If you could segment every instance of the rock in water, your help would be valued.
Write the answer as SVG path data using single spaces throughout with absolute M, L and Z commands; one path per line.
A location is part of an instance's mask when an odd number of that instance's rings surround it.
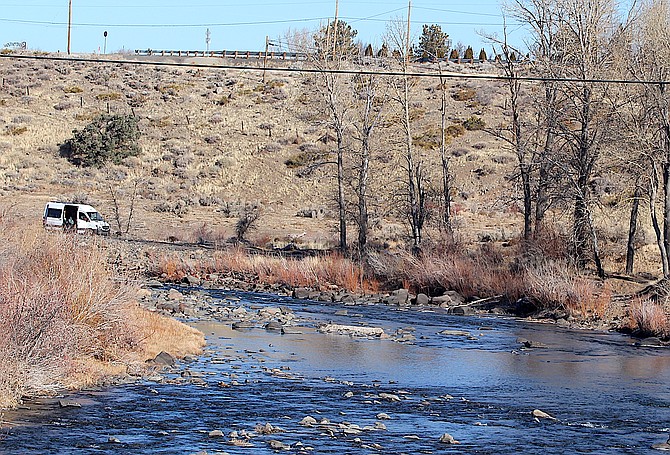
M 556 418 L 545 412 L 538 409 L 536 409 L 532 411 L 532 415 L 536 418 L 541 419 L 558 420 Z
M 208 433 L 210 438 L 219 438 L 224 436 L 223 432 L 220 430 L 213 430 Z
M 66 408 L 70 407 L 79 408 L 81 407 L 81 404 L 77 402 L 69 400 L 60 400 L 59 402 L 59 406 L 62 408 Z
M 663 451 L 670 451 L 670 436 L 667 441 L 663 443 L 657 443 L 652 445 L 651 448 L 656 450 Z
M 383 329 L 378 327 L 364 327 L 344 325 L 334 324 L 324 324 L 318 328 L 318 331 L 322 333 L 331 334 L 348 335 L 354 337 L 383 337 L 385 334 Z
M 290 446 L 286 444 L 276 440 L 272 440 L 268 441 L 268 443 L 271 448 L 272 449 L 276 451 L 281 450 L 290 450 L 291 448 Z
M 440 437 L 439 442 L 445 444 L 460 444 L 460 442 L 456 440 L 449 433 L 445 433 Z
M 305 426 L 309 426 L 316 425 L 317 423 L 316 419 L 310 416 L 305 416 L 299 423 L 300 425 Z
M 170 354 L 162 350 L 154 359 L 149 362 L 159 366 L 173 366 L 175 363 L 175 358 Z

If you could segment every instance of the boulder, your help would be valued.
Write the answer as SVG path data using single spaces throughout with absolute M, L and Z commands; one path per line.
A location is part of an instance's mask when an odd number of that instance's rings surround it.
M 414 301 L 416 305 L 424 306 L 429 304 L 430 303 L 430 299 L 426 294 L 420 293 L 419 293 Z
M 173 366 L 175 363 L 175 358 L 170 354 L 164 351 L 162 351 L 152 359 L 148 361 L 154 365 L 161 366 Z
M 317 424 L 317 420 L 310 416 L 307 416 L 305 417 L 298 423 L 302 426 L 312 426 Z
M 253 322 L 245 321 L 237 321 L 232 323 L 232 329 L 237 330 L 254 328 L 255 326 Z
M 181 279 L 183 284 L 185 284 L 189 286 L 200 286 L 202 282 L 203 281 L 199 278 L 192 275 L 188 275 Z
M 538 409 L 536 409 L 532 411 L 531 415 L 537 419 L 540 419 L 557 420 L 556 418 L 545 412 Z
M 291 446 L 289 445 L 276 440 L 272 440 L 268 441 L 268 444 L 272 450 L 278 451 L 281 450 L 290 450 Z
M 319 333 L 347 335 L 354 337 L 381 337 L 385 334 L 383 328 L 373 327 L 364 327 L 335 324 L 324 324 L 318 328 Z
M 445 444 L 460 444 L 460 442 L 456 440 L 449 433 L 445 433 L 439 438 L 439 442 Z
M 464 316 L 476 315 L 476 311 L 470 306 L 462 305 L 458 305 L 460 306 L 456 306 L 449 308 L 448 313 L 449 314 Z
M 409 291 L 406 289 L 399 289 L 392 292 L 391 297 L 395 297 L 396 301 L 397 299 L 398 304 L 403 305 L 408 303 L 409 299 Z
M 547 348 L 548 346 L 542 343 L 530 340 L 520 337 L 519 336 L 516 341 L 524 346 L 524 347 L 529 348 Z
M 223 432 L 220 430 L 213 430 L 209 432 L 208 435 L 211 438 L 220 438 L 224 436 Z
M 81 404 L 75 401 L 67 400 L 59 400 L 59 406 L 62 408 L 80 408 Z
M 655 443 L 650 447 L 655 450 L 666 451 L 670 451 L 670 436 L 666 442 L 659 443 Z
M 283 331 L 283 325 L 280 323 L 276 321 L 270 321 L 264 326 L 265 330 L 270 331 L 275 331 L 279 332 Z
M 292 293 L 292 297 L 296 299 L 308 299 L 310 294 L 311 292 L 312 294 L 312 290 L 308 288 L 295 288 Z

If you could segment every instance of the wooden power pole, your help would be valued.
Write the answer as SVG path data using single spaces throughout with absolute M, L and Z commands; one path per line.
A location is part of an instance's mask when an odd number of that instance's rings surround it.
M 410 28 L 411 8 L 411 0 L 409 0 L 408 5 L 407 26 L 406 48 L 406 63 L 409 64 L 410 58 L 410 34 L 411 26 Z
M 269 36 L 266 35 L 265 45 L 265 49 L 263 65 L 263 77 L 262 81 L 264 85 L 266 82 L 266 68 L 268 55 L 269 45 Z
M 68 15 L 68 20 L 67 41 L 67 54 L 69 55 L 71 52 L 71 33 L 72 11 L 72 0 L 69 0 Z
M 338 12 L 339 0 L 336 0 L 335 11 L 334 23 L 333 42 L 333 59 L 335 58 L 336 52 L 337 41 L 338 21 Z

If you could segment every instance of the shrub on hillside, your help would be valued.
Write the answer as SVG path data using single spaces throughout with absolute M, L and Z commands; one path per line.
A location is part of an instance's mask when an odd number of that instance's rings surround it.
M 484 120 L 480 117 L 473 115 L 463 122 L 463 127 L 469 131 L 481 130 L 485 128 L 486 124 Z
M 110 161 L 116 164 L 121 164 L 124 158 L 139 155 L 141 151 L 138 143 L 140 135 L 137 118 L 130 115 L 108 115 L 104 114 L 93 119 L 91 123 L 81 130 L 74 130 L 72 138 L 67 140 L 60 148 L 61 156 L 65 157 L 75 165 L 99 167 Z

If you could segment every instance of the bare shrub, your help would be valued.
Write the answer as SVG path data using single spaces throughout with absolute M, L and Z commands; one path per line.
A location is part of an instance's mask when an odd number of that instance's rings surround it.
M 275 153 L 281 151 L 282 147 L 281 144 L 280 144 L 276 142 L 272 142 L 272 143 L 265 144 L 260 150 L 263 152 L 271 153 Z
M 239 241 L 243 241 L 246 234 L 250 231 L 255 229 L 258 221 L 260 217 L 261 213 L 260 207 L 256 205 L 246 206 L 240 215 L 238 219 L 235 227 L 235 231 L 236 237 Z

